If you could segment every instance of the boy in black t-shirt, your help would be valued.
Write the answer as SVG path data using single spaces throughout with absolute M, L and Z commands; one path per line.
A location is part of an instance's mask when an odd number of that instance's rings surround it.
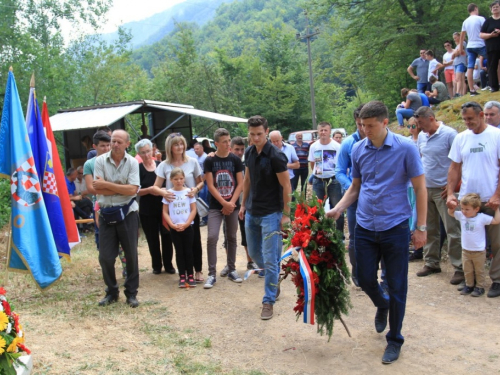
M 227 277 L 234 282 L 241 283 L 242 280 L 235 269 L 236 249 L 236 235 L 238 227 L 239 197 L 243 187 L 243 165 L 240 159 L 230 152 L 230 134 L 225 128 L 215 130 L 214 139 L 217 149 L 214 157 L 207 157 L 204 163 L 205 176 L 210 195 L 208 221 L 207 254 L 209 269 L 209 275 L 204 286 L 205 290 L 212 288 L 216 281 L 217 245 L 221 223 L 224 218 L 226 225 L 227 251 L 227 266 L 229 270 Z

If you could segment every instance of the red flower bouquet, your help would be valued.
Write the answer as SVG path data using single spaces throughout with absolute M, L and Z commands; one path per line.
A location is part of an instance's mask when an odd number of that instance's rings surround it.
M 345 249 L 342 239 L 342 234 L 336 230 L 335 222 L 330 218 L 326 218 L 323 203 L 314 196 L 309 200 L 295 193 L 296 201 L 291 205 L 295 212 L 294 217 L 286 231 L 287 235 L 284 241 L 288 250 L 284 256 L 282 267 L 285 273 L 283 279 L 290 274 L 297 291 L 297 301 L 294 310 L 298 318 L 304 313 L 304 320 L 313 324 L 315 316 L 319 334 L 323 335 L 326 329 L 329 339 L 332 337 L 334 320 L 340 319 L 350 337 L 349 331 L 342 318 L 342 314 L 347 314 L 351 306 L 350 301 L 348 287 L 350 276 L 345 259 Z

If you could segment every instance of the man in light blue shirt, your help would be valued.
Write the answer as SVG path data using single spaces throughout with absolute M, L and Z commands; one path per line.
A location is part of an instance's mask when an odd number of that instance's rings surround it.
M 290 178 L 290 180 L 294 178 L 294 174 L 293 170 L 299 168 L 300 166 L 299 160 L 294 147 L 291 145 L 283 142 L 283 138 L 280 131 L 276 130 L 269 133 L 269 139 L 274 146 L 275 146 L 286 155 L 288 161 L 287 166 L 288 171 Z
M 413 236 L 413 242 L 416 248 L 423 246 L 426 241 L 426 218 L 427 198 L 422 163 L 417 149 L 411 141 L 388 130 L 388 109 L 382 102 L 374 101 L 365 104 L 359 116 L 367 138 L 353 145 L 352 154 L 352 183 L 342 200 L 326 215 L 335 219 L 358 198 L 357 223 L 355 231 L 355 245 L 358 280 L 361 287 L 370 298 L 376 307 L 375 324 L 376 331 L 380 333 L 386 329 L 388 314 L 390 329 L 386 336 L 388 344 L 381 361 L 387 364 L 397 361 L 404 341 L 401 330 L 405 312 L 408 281 L 408 262 L 410 233 L 408 220 L 411 215 L 411 210 L 407 195 L 407 184 L 411 181 L 415 191 L 417 202 L 417 226 Z M 384 259 L 389 293 L 385 295 L 377 280 L 377 273 L 379 260 Z
M 348 190 L 352 183 L 352 167 L 351 154 L 354 144 L 366 137 L 359 116 L 359 114 L 364 104 L 361 104 L 354 112 L 354 118 L 357 127 L 357 131 L 343 141 L 341 145 L 335 170 L 336 177 L 344 192 Z M 351 274 L 354 284 L 359 287 L 356 270 L 354 230 L 356 223 L 356 218 L 357 200 L 347 208 L 347 213 L 349 236 L 349 246 L 348 244 L 349 257 L 352 269 Z
M 427 205 L 427 242 L 424 248 L 424 266 L 416 275 L 422 277 L 441 272 L 440 263 L 440 219 L 442 220 L 447 234 L 448 255 L 455 272 L 450 281 L 451 285 L 459 285 L 464 279 L 461 256 L 462 252 L 460 222 L 447 214 L 446 200 L 446 189 L 448 172 L 451 161 L 448 157 L 453 141 L 457 134 L 456 130 L 445 125 L 441 122 L 436 121 L 434 113 L 429 107 L 421 107 L 415 113 L 417 124 L 422 130 L 419 134 L 417 146 L 422 156 L 428 198 Z

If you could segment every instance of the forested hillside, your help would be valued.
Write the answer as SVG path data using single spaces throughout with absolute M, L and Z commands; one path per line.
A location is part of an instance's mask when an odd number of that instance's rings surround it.
M 385 101 L 391 109 L 400 101 L 399 92 L 402 87 L 415 85 L 405 70 L 421 48 L 433 49 L 441 59 L 443 41 L 451 38 L 452 31 L 460 30 L 462 22 L 467 16 L 465 0 L 375 0 L 362 2 L 342 0 L 241 0 L 219 6 L 214 19 L 200 27 L 193 23 L 176 23 L 174 31 L 152 45 L 132 51 L 128 34 L 122 30 L 119 41 L 109 44 L 96 37 L 82 36 L 66 48 L 59 31 L 60 19 L 98 24 L 107 10 L 106 0 L 85 5 L 72 1 L 64 7 L 57 2 L 44 3 L 43 8 L 40 1 L 0 0 L 0 44 L 0 87 L 2 92 L 9 64 L 13 66 L 22 99 L 27 97 L 31 72 L 36 74 L 38 96 L 48 96 L 49 109 L 53 112 L 60 108 L 133 100 L 143 98 L 189 104 L 201 109 L 246 117 L 259 113 L 269 118 L 270 124 L 284 132 L 311 128 L 311 111 L 306 42 L 296 38 L 296 34 L 305 32 L 308 24 L 303 10 L 308 12 L 310 31 L 318 29 L 320 34 L 311 41 L 317 116 L 319 121 L 330 121 L 335 125 L 352 129 L 351 110 L 361 102 L 376 98 Z M 211 125 L 206 120 L 194 119 L 195 132 Z M 481 14 L 488 16 L 489 8 L 480 4 Z M 245 133 L 244 127 L 234 132 Z

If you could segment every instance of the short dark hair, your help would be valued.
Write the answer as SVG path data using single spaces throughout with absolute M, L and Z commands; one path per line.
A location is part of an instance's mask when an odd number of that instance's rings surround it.
M 363 104 L 365 103 L 361 104 L 354 110 L 353 114 L 355 121 L 358 117 L 359 119 L 359 115 L 361 111 L 361 110 L 365 104 Z
M 401 90 L 401 95 L 402 97 L 406 97 L 410 91 L 408 88 L 404 88 L 402 89 Z
M 443 44 L 450 44 L 450 46 L 454 46 L 453 45 L 452 41 L 448 40 L 445 40 Z
M 431 84 L 435 83 L 438 79 L 434 76 L 431 76 L 429 79 L 429 81 Z
M 494 1 L 490 4 L 490 9 L 495 5 L 499 5 L 500 7 L 500 1 L 498 0 Z
M 97 146 L 100 142 L 104 142 L 108 143 L 112 140 L 111 139 L 110 135 L 105 131 L 100 130 L 96 132 L 93 137 L 93 144 Z
M 101 126 L 103 127 L 98 127 L 97 130 L 99 131 L 103 131 L 109 133 L 113 132 L 112 131 L 112 129 L 107 126 Z
M 470 13 L 477 9 L 479 7 L 476 4 L 472 3 L 470 3 L 467 8 L 467 11 Z
M 335 130 L 333 134 L 334 137 L 336 134 L 341 134 L 339 135 L 343 136 L 342 132 L 339 130 Z
M 435 115 L 433 110 L 429 107 L 425 106 L 422 106 L 416 110 L 414 114 L 414 117 L 417 118 L 422 117 L 427 118 L 431 117 L 435 118 Z
M 255 115 L 255 116 L 250 117 L 247 122 L 248 123 L 248 127 L 256 127 L 263 126 L 264 130 L 267 130 L 268 128 L 268 124 L 267 119 L 259 115 Z
M 234 145 L 245 146 L 245 143 L 243 138 L 239 136 L 236 136 L 231 139 L 231 147 L 232 147 L 236 146 Z
M 424 53 L 427 55 L 434 57 L 434 52 L 432 50 L 428 50 Z
M 224 136 L 230 136 L 229 132 L 227 129 L 223 128 L 218 128 L 214 133 L 214 140 L 215 142 L 219 142 L 220 138 Z
M 68 177 L 76 171 L 76 169 L 72 167 L 70 167 L 66 172 L 66 176 Z
M 196 147 L 194 146 L 199 146 L 203 147 L 202 143 L 198 142 L 194 142 L 192 145 L 192 148 Z
M 383 102 L 379 101 L 371 101 L 365 105 L 360 112 L 360 118 L 363 119 L 371 118 L 375 118 L 379 121 L 384 121 L 382 120 L 388 119 L 388 108 Z
M 463 114 L 468 108 L 472 108 L 476 114 L 478 114 L 483 111 L 483 110 L 480 104 L 476 102 L 472 101 L 464 103 L 461 107 L 462 111 Z

